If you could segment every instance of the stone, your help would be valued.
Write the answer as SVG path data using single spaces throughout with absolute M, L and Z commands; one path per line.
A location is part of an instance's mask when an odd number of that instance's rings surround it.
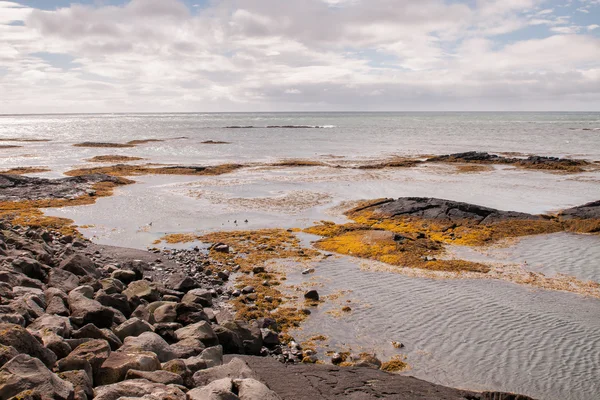
M 136 272 L 130 270 L 126 270 L 118 269 L 111 273 L 111 277 L 118 280 L 127 285 L 128 284 L 134 281 L 138 278 Z
M 33 259 L 26 257 L 19 257 L 12 262 L 12 266 L 18 271 L 33 279 L 36 279 L 41 281 L 45 281 L 47 277 L 46 273 L 43 268 L 41 264 L 37 261 Z
M 68 298 L 69 307 L 71 311 L 71 321 L 75 323 L 76 325 L 81 326 L 91 323 L 100 328 L 107 328 L 112 326 L 114 314 L 116 313 L 111 309 L 102 305 L 98 302 L 85 296 L 82 292 L 78 291 L 78 289 L 74 289 L 69 293 Z
M 182 377 L 178 374 L 162 370 L 155 371 L 149 372 L 147 371 L 129 370 L 126 375 L 125 379 L 145 379 L 152 382 L 156 383 L 160 383 L 166 385 L 173 384 L 180 385 L 184 385 L 184 381 Z
M 95 265 L 93 261 L 89 258 L 81 254 L 77 253 L 66 259 L 60 264 L 58 268 L 72 273 L 73 274 L 79 276 L 89 276 L 95 278 L 99 278 L 100 274 Z
M 303 276 L 304 275 L 310 274 L 315 272 L 315 269 L 313 268 L 309 268 L 302 271 Z
M 183 325 L 178 323 L 173 322 L 171 323 L 159 323 L 153 325 L 155 333 L 156 333 L 169 343 L 173 343 L 177 341 L 175 331 L 183 327 Z
M 80 357 L 67 357 L 58 361 L 56 365 L 56 369 L 58 372 L 83 371 L 88 377 L 90 381 L 93 385 L 93 374 L 94 372 L 91 365 L 88 360 Z
M 118 293 L 108 294 L 102 289 L 97 292 L 94 299 L 104 306 L 113 308 L 117 310 L 127 317 L 131 315 L 131 306 L 128 300 L 126 295 Z
M 235 333 L 242 342 L 242 350 L 236 353 L 242 354 L 259 355 L 263 344 L 261 332 L 256 323 L 249 324 L 244 321 L 237 320 L 235 321 L 230 321 L 224 322 L 221 326 Z
M 68 271 L 55 268 L 49 272 L 48 288 L 49 287 L 55 288 L 59 289 L 65 293 L 68 293 L 72 290 L 79 286 L 79 277 L 72 273 Z
M 19 353 L 14 347 L 10 346 L 0 345 L 0 367 L 1 367 L 13 358 L 20 354 Z
M 213 330 L 210 324 L 204 321 L 202 321 L 179 329 L 175 332 L 176 338 L 180 341 L 190 338 L 196 339 L 200 341 L 207 346 L 211 346 L 219 344 L 217 336 Z
M 97 385 L 108 385 L 119 382 L 125 379 L 127 372 L 132 369 L 144 371 L 153 371 L 158 370 L 162 367 L 155 353 L 149 352 L 130 352 L 119 351 L 112 352 L 109 356 L 103 363 L 94 377 L 94 383 Z
M 179 388 L 149 381 L 144 379 L 133 379 L 109 385 L 95 388 L 94 393 L 94 400 L 115 400 L 131 398 L 135 398 L 147 400 L 186 400 L 186 395 Z M 150 397 L 144 397 L 150 395 Z
M 4 399 L 8 399 L 25 391 L 34 390 L 42 395 L 43 399 L 70 400 L 74 400 L 74 388 L 72 384 L 59 378 L 56 374 L 52 373 L 41 361 L 26 354 L 20 354 L 5 364 L 0 370 L 0 398 Z
M 54 332 L 46 329 L 41 329 L 43 330 L 39 331 L 44 346 L 48 349 L 52 351 L 59 359 L 67 356 L 72 350 L 70 346 L 66 343 L 62 337 L 58 335 Z
M 114 332 L 121 341 L 124 341 L 126 337 L 133 336 L 138 336 L 145 332 L 153 332 L 153 327 L 149 323 L 138 318 L 131 318 L 122 324 L 115 328 L 114 327 Z
M 167 286 L 174 290 L 181 292 L 186 292 L 193 289 L 199 288 L 198 282 L 186 275 L 174 277 L 167 282 Z
M 103 289 L 106 294 L 117 294 L 122 292 L 125 288 L 125 287 L 124 283 L 117 279 L 110 277 L 112 278 L 108 278 L 102 279 L 98 282 L 102 285 L 102 291 Z
M 123 292 L 127 297 L 130 301 L 135 298 L 143 299 L 149 302 L 152 302 L 160 300 L 160 295 L 155 283 L 150 282 L 145 280 L 137 280 L 139 281 L 134 281 L 128 284 L 127 288 Z
M 175 322 L 177 318 L 177 312 L 176 308 L 177 304 L 175 303 L 171 303 L 169 304 L 165 304 L 157 308 L 152 315 L 155 323 L 166 323 Z
M 225 378 L 216 380 L 203 387 L 190 390 L 187 394 L 189 400 L 239 400 L 239 397 L 233 393 L 234 388 L 232 379 L 228 378 Z M 261 399 L 262 398 L 256 398 L 256 400 Z
M 249 367 L 246 362 L 239 358 L 233 358 L 229 363 L 203 370 L 197 371 L 193 376 L 194 383 L 197 387 L 206 385 L 213 381 L 225 378 L 238 379 L 248 379 L 246 378 L 256 379 L 254 372 Z
M 78 358 L 80 358 L 88 361 L 91 366 L 93 373 L 93 377 L 97 376 L 99 369 L 106 359 L 110 356 L 111 352 L 110 346 L 106 340 L 94 339 L 77 346 L 65 359 L 59 361 L 59 366 L 62 362 L 65 366 L 68 363 L 79 363 Z
M 51 351 L 43 347 L 41 343 L 23 327 L 18 325 L 4 323 L 0 325 L 0 344 L 7 346 L 11 346 L 16 349 L 19 353 L 23 353 L 41 360 L 50 369 L 56 361 L 56 355 Z
M 188 325 L 196 323 L 201 321 L 205 321 L 209 322 L 209 318 L 204 311 L 204 307 L 202 305 L 195 303 L 179 303 L 176 307 L 177 317 L 176 322 L 180 323 L 184 325 Z
M 242 291 L 243 294 L 248 294 L 253 293 L 255 292 L 255 288 L 252 286 L 247 286 L 243 288 Z
M 263 342 L 266 346 L 275 346 L 280 344 L 280 340 L 278 334 L 270 329 L 266 328 L 262 328 L 261 331 Z
M 233 386 L 237 389 L 236 391 L 240 400 L 252 400 L 256 399 L 265 400 L 282 400 L 276 393 L 271 390 L 264 384 L 254 379 L 238 379 L 233 381 Z
M 143 351 L 147 351 L 155 353 L 161 363 L 169 361 L 176 358 L 176 354 L 172 351 L 170 346 L 167 342 L 154 332 L 145 332 L 136 337 L 126 337 L 121 351 L 128 352 Z
M 222 347 L 225 354 L 244 354 L 244 345 L 242 340 L 236 333 L 222 325 L 217 325 L 214 327 L 214 331 L 218 338 L 218 340 Z
M 319 301 L 319 295 L 317 291 L 313 289 L 308 291 L 304 294 L 304 298 L 308 300 Z
M 75 400 L 83 400 L 92 399 L 93 395 L 93 385 L 92 381 L 86 372 L 82 370 L 75 370 L 71 371 L 67 371 L 59 373 L 58 376 L 62 379 L 72 384 L 74 388 L 75 394 Z
M 20 314 L 12 313 L 0 313 L 0 323 L 8 323 L 18 325 L 24 327 L 26 326 L 26 322 L 24 317 Z
M 207 367 L 210 368 L 224 364 L 223 363 L 223 349 L 221 345 L 217 346 L 210 347 L 206 349 L 201 353 L 200 358 L 206 361 Z
M 184 383 L 184 385 L 189 387 L 193 386 L 193 379 L 192 381 L 193 372 L 187 366 L 185 362 L 187 360 L 180 359 L 176 359 L 167 362 L 167 363 L 162 364 L 162 370 L 171 373 L 179 375 Z
M 205 307 L 211 307 L 213 303 L 212 302 L 212 294 L 210 291 L 202 289 L 193 289 L 184 295 L 181 301 L 181 303 L 187 304 L 192 303 L 199 304 Z
M 190 338 L 185 339 L 171 345 L 171 349 L 175 354 L 177 358 L 185 359 L 191 357 L 199 355 L 206 347 L 203 342 L 198 339 L 190 337 Z
M 72 331 L 72 326 L 70 322 L 69 318 L 61 316 L 45 314 L 33 321 L 28 327 L 29 330 L 49 330 L 64 338 L 70 338 Z
M 106 328 L 101 329 L 92 324 L 88 324 L 77 330 L 72 333 L 72 338 L 79 339 L 87 338 L 94 339 L 105 339 L 109 344 L 112 351 L 116 350 L 122 346 L 122 342 L 113 332 Z
M 62 316 L 69 316 L 70 312 L 67 306 L 67 295 L 61 290 L 57 288 L 52 287 L 47 289 L 44 293 L 46 298 L 46 314 L 52 314 Z

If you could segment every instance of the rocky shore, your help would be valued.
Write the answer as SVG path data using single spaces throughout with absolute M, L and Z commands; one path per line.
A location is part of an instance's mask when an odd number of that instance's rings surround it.
M 359 355 L 352 358 L 354 367 L 301 364 L 301 360 L 313 361 L 313 354 L 282 333 L 277 320 L 266 317 L 246 320 L 235 318 L 229 300 L 242 298 L 249 303 L 256 301 L 252 286 L 237 290 L 227 282 L 236 279 L 236 268 L 200 249 L 145 251 L 97 245 L 77 235 L 65 234 L 62 230 L 38 225 L 16 224 L 6 213 L 0 224 L 0 399 L 168 399 L 334 399 L 338 398 L 361 399 L 381 398 L 404 399 L 465 399 L 524 400 L 528 397 L 493 392 L 478 393 L 448 388 L 379 370 L 382 363 L 373 356 Z M 118 184 L 118 179 L 101 175 L 92 175 L 53 181 L 11 176 L 0 176 L 0 199 L 5 209 L 22 211 L 23 207 L 36 207 L 28 202 L 96 197 L 95 185 L 102 182 Z M 250 274 L 262 276 L 264 269 L 256 268 Z M 226 244 L 217 250 L 227 252 Z

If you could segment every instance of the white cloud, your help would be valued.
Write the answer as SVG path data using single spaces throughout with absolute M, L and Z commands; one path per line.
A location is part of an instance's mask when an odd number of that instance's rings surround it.
M 384 0 L 310 0 L 283 2 L 279 0 L 222 0 L 191 12 L 180 0 L 132 0 L 122 7 L 77 5 L 50 11 L 39 10 L 0 0 L 0 112 L 97 111 L 200 111 L 342 109 L 427 109 L 495 107 L 514 104 L 544 104 L 577 107 L 583 95 L 586 107 L 597 108 L 600 100 L 600 39 L 587 34 L 600 26 L 581 27 L 571 24 L 568 16 L 555 16 L 552 9 L 541 9 L 542 0 L 479 0 L 472 6 L 439 0 L 406 1 Z M 496 35 L 515 32 L 530 25 L 547 26 L 550 32 L 546 38 L 501 42 Z M 39 53 L 59 54 L 58 61 Z M 72 63 L 59 65 L 66 56 Z

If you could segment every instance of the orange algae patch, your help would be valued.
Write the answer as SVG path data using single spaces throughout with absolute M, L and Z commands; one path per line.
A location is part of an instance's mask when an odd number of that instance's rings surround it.
M 85 168 L 77 169 L 65 172 L 65 175 L 72 176 L 78 176 L 92 174 L 104 174 L 121 177 L 124 176 L 134 176 L 158 174 L 159 175 L 185 175 L 208 176 L 214 176 L 229 173 L 244 167 L 242 164 L 225 164 L 214 166 L 201 167 L 185 166 L 165 166 L 139 165 L 129 165 L 120 164 L 111 166 L 90 168 Z
M 126 179 L 120 179 L 118 183 L 110 182 L 99 182 L 90 187 L 95 193 L 92 195 L 83 195 L 79 197 L 71 199 L 53 199 L 31 200 L 8 201 L 0 202 L 0 218 L 4 218 L 10 221 L 14 224 L 33 227 L 40 227 L 51 230 L 58 231 L 64 234 L 74 234 L 78 233 L 76 227 L 70 219 L 49 216 L 45 216 L 41 210 L 43 208 L 58 208 L 62 207 L 94 204 L 98 198 L 112 196 L 115 187 L 122 185 L 133 183 L 134 182 Z
M 123 162 L 134 161 L 143 160 L 143 158 L 139 157 L 134 157 L 119 155 L 102 155 L 100 156 L 96 156 L 92 158 L 86 160 L 86 161 L 91 162 Z
M 17 168 L 13 168 L 6 170 L 0 171 L 0 174 L 7 174 L 20 175 L 37 173 L 48 172 L 51 170 L 46 167 L 15 167 Z
M 460 165 L 456 167 L 456 172 L 459 173 L 475 173 L 493 171 L 494 169 L 492 166 L 488 165 L 470 164 L 472 165 Z
M 228 269 L 232 266 L 239 266 L 239 275 L 236 279 L 236 287 L 241 289 L 246 286 L 251 286 L 255 287 L 256 301 L 251 301 L 245 296 L 241 296 L 231 301 L 236 311 L 237 318 L 248 320 L 269 317 L 276 320 L 281 331 L 285 332 L 288 328 L 297 327 L 307 317 L 308 313 L 304 308 L 289 303 L 295 298 L 286 295 L 278 288 L 285 279 L 285 273 L 267 268 L 268 263 L 283 259 L 298 261 L 308 261 L 319 253 L 315 250 L 302 248 L 299 241 L 293 234 L 282 229 L 264 229 L 255 231 L 218 232 L 196 237 L 201 241 L 211 243 L 222 243 L 230 246 L 230 252 L 221 252 L 211 249 L 210 254 L 211 258 L 222 263 L 222 269 Z M 264 273 L 255 268 L 260 266 L 265 267 Z
M 127 145 L 131 145 L 135 146 L 140 144 L 144 144 L 158 142 L 163 142 L 163 140 L 157 139 L 143 139 L 139 140 L 134 140 L 127 142 Z
M 379 163 L 363 165 L 356 168 L 361 169 L 373 169 L 396 168 L 410 168 L 422 163 L 421 160 L 410 158 L 406 158 L 396 157 L 391 159 Z
M 408 364 L 404 361 L 406 357 L 396 356 L 389 361 L 383 363 L 380 369 L 384 371 L 391 372 L 400 372 L 405 370 L 408 368 Z
M 164 236 L 158 240 L 152 243 L 154 244 L 158 244 L 162 242 L 165 242 L 169 244 L 186 243 L 194 242 L 200 239 L 197 235 L 189 233 L 180 233 L 178 234 L 169 234 Z

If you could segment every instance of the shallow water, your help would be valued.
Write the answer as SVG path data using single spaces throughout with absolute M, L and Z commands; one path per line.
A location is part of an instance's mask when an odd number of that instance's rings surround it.
M 326 303 L 314 311 L 297 335 L 304 340 L 315 333 L 328 335 L 332 347 L 374 350 L 383 358 L 406 353 L 411 375 L 434 382 L 471 389 L 491 389 L 516 391 L 546 399 L 592 399 L 600 390 L 600 300 L 569 293 L 534 289 L 498 280 L 436 280 L 360 270 L 358 261 L 348 257 L 335 257 L 319 263 L 316 274 L 306 278 L 295 269 L 288 274 L 290 283 L 317 280 L 321 294 L 352 290 L 348 297 Z M 342 163 L 400 155 L 442 154 L 461 151 L 519 152 L 600 160 L 600 131 L 582 130 L 600 128 L 600 113 L 469 113 L 365 114 L 324 113 L 320 114 L 219 114 L 0 116 L 0 137 L 51 138 L 50 143 L 21 143 L 24 148 L 0 150 L 0 168 L 41 165 L 49 166 L 53 171 L 38 176 L 56 177 L 76 166 L 92 166 L 83 160 L 98 155 L 115 154 L 144 157 L 146 162 L 205 165 L 233 162 L 263 163 L 288 158 L 303 158 Z M 535 213 L 551 212 L 599 199 L 600 171 L 566 175 L 504 167 L 473 174 L 458 174 L 452 165 L 422 165 L 411 169 L 361 170 L 324 167 L 298 168 L 251 167 L 216 177 L 170 176 L 135 176 L 136 184 L 118 188 L 113 197 L 99 199 L 96 205 L 46 210 L 47 214 L 72 218 L 78 225 L 92 225 L 82 231 L 98 243 L 144 248 L 165 234 L 244 229 L 307 227 L 320 220 L 346 221 L 336 208 L 343 202 L 384 197 L 427 196 L 463 201 L 501 209 Z M 522 265 L 527 269 L 550 275 L 561 273 L 600 282 L 600 236 L 561 234 L 527 237 L 506 248 L 454 249 L 462 258 Z M 83 141 L 123 142 L 160 137 L 167 141 L 120 149 L 78 148 L 71 145 Z M 323 129 L 223 129 L 228 126 L 304 125 L 331 126 Z M 325 312 L 341 308 L 345 299 L 350 299 L 353 312 L 340 319 Z M 403 342 L 407 347 L 399 351 L 390 346 L 392 340 Z M 223 140 L 231 144 L 215 145 L 201 144 L 206 140 Z

